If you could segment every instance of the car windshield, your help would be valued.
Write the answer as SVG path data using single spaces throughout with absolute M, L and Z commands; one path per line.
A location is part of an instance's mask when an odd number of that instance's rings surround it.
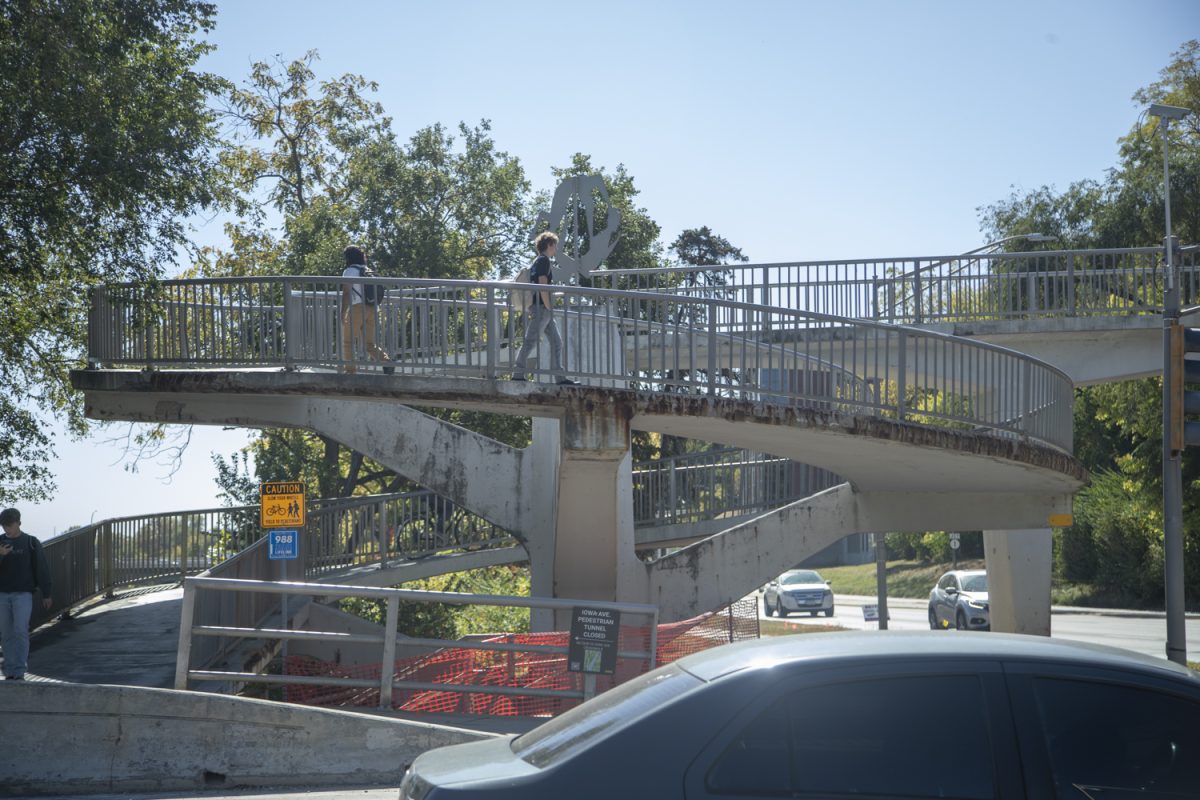
M 702 684 L 699 679 L 675 665 L 668 665 L 622 684 L 562 714 L 514 740 L 511 745 L 513 752 L 531 765 L 541 768 L 551 765 L 577 752 L 595 740 L 611 734 L 635 722 L 639 717 Z
M 962 590 L 968 592 L 987 592 L 988 590 L 986 573 L 979 575 L 969 575 L 961 577 Z
M 780 581 L 782 585 L 810 584 L 815 583 L 820 583 L 824 582 L 817 572 L 810 570 L 802 570 L 793 572 L 784 575 Z

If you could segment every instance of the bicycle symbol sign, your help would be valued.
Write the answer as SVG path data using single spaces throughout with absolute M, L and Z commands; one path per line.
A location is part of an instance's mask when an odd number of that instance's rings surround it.
M 296 528 L 303 527 L 305 523 L 305 503 L 304 484 L 300 482 L 268 482 L 260 485 L 260 525 L 265 528 Z

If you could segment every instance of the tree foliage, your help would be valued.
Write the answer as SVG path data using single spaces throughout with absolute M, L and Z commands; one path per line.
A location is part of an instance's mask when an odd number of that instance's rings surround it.
M 5 311 L 0 331 L 0 382 L 19 391 L 0 394 L 0 501 L 46 498 L 54 486 L 46 465 L 53 453 L 46 418 L 61 414 L 76 433 L 85 427 L 80 405 L 67 380 L 68 369 L 82 364 L 88 289 L 102 282 L 155 279 L 187 241 L 184 219 L 197 208 L 214 204 L 218 190 L 213 153 L 218 131 L 207 100 L 223 86 L 219 78 L 194 69 L 199 58 L 211 48 L 198 37 L 212 28 L 216 7 L 195 0 L 13 0 L 0 4 L 0 305 Z
M 1076 498 L 1076 524 L 1056 534 L 1057 570 L 1063 578 L 1093 584 L 1101 597 L 1111 602 L 1154 604 L 1162 602 L 1161 379 L 1155 378 L 1077 389 L 1074 408 L 1075 454 L 1093 474 L 1091 484 Z M 1060 193 L 1050 187 L 1015 193 L 1005 200 L 980 210 L 983 230 L 994 238 L 1036 232 L 1058 236 L 1057 247 L 1129 247 L 1161 244 L 1165 232 L 1161 134 L 1156 119 L 1140 113 L 1152 101 L 1187 107 L 1194 112 L 1182 123 L 1173 123 L 1170 130 L 1171 194 L 1174 233 L 1185 243 L 1200 243 L 1200 41 L 1186 41 L 1156 81 L 1133 95 L 1139 115 L 1128 133 L 1119 140 L 1119 164 L 1101 180 L 1081 180 Z M 1184 452 L 1185 571 L 1189 597 L 1200 596 L 1200 453 L 1190 450 Z

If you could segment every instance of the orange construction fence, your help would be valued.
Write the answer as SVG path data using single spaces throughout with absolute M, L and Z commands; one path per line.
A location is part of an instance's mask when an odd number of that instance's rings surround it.
M 567 671 L 567 654 L 505 652 L 449 647 L 417 657 L 397 660 L 392 668 L 395 681 L 559 690 L 583 689 L 583 674 Z M 760 636 L 756 601 L 745 598 L 719 610 L 682 621 L 657 626 L 657 661 L 659 665 L 716 646 Z M 393 709 L 406 712 L 512 716 L 553 716 L 581 702 L 576 698 L 486 694 L 456 691 L 397 690 L 393 697 Z M 286 702 L 334 707 L 379 706 L 379 689 L 294 685 L 285 686 Z M 286 674 L 380 680 L 380 664 L 345 666 L 304 656 L 287 657 Z M 568 632 L 500 634 L 484 641 L 567 647 Z M 621 659 L 613 676 L 597 676 L 596 689 L 598 693 L 648 670 L 646 659 Z M 650 635 L 649 626 L 621 626 L 618 648 L 623 651 L 648 651 Z

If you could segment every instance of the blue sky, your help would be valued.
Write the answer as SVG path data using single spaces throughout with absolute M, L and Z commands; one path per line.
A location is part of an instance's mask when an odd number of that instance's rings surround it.
M 759 262 L 962 252 L 981 244 L 977 208 L 1004 198 L 1012 191 L 1099 177 L 1117 161 L 1116 141 L 1137 119 L 1132 93 L 1153 81 L 1185 39 L 1200 37 L 1200 4 L 1192 0 L 1087 0 L 1028 2 L 782 2 L 430 3 L 245 0 L 218 3 L 217 49 L 201 66 L 231 79 L 244 80 L 253 61 L 319 50 L 318 77 L 357 73 L 379 82 L 378 98 L 402 138 L 428 124 L 490 119 L 497 146 L 520 158 L 535 188 L 552 188 L 551 170 L 580 150 L 608 169 L 623 162 L 641 190 L 639 202 L 662 227 L 665 243 L 685 228 L 709 225 Z M 164 484 L 161 467 L 145 464 L 135 476 L 122 471 L 117 449 L 96 443 L 111 432 L 77 444 L 59 436 L 59 498 L 24 511 L 28 529 L 46 535 L 88 518 L 217 505 L 210 452 L 228 453 L 246 441 L 246 434 L 197 428 L 180 473 Z M 194 237 L 203 244 L 221 242 L 220 219 L 198 224 Z

